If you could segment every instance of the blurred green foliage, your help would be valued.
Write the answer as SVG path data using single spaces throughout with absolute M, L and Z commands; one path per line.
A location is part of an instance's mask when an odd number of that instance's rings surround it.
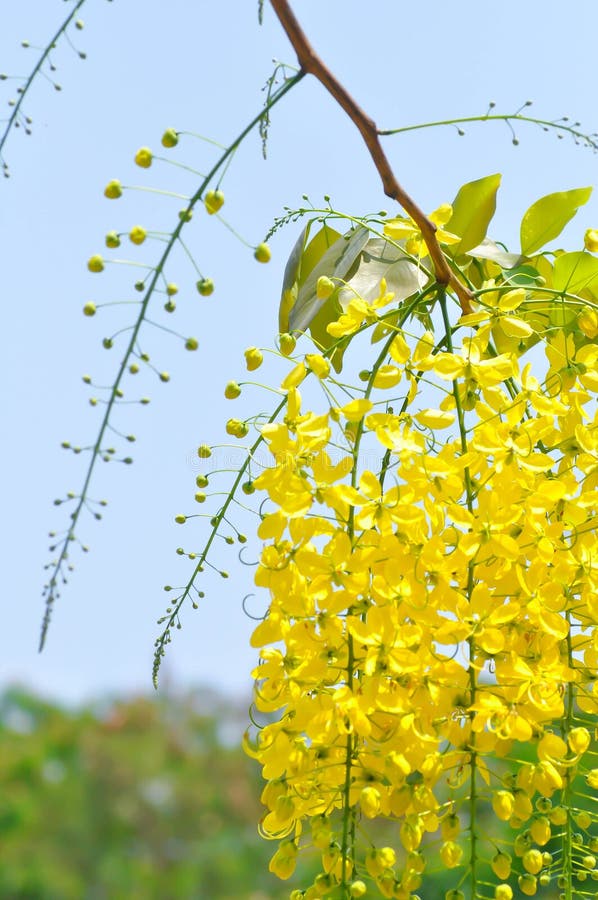
M 108 898 L 179 900 L 277 900 L 288 895 L 288 888 L 268 873 L 268 859 L 277 847 L 259 837 L 256 827 L 263 809 L 259 801 L 261 782 L 257 766 L 240 750 L 240 740 L 247 721 L 247 706 L 237 707 L 208 691 L 151 699 L 145 697 L 104 703 L 77 710 L 63 708 L 13 688 L 0 696 L 0 897 L 6 900 L 102 900 Z

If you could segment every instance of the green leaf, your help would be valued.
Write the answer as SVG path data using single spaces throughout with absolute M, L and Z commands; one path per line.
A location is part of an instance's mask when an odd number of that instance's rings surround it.
M 335 242 L 341 238 L 341 234 L 326 224 L 325 222 L 323 226 L 304 249 L 300 262 L 298 282 L 299 286 L 303 284 L 315 266 L 325 253 Z
M 453 202 L 453 214 L 444 229 L 462 238 L 459 242 L 448 247 L 448 251 L 454 257 L 458 256 L 479 245 L 486 236 L 487 229 L 496 209 L 496 196 L 501 180 L 501 174 L 494 174 L 465 184 L 460 188 Z
M 326 301 L 318 299 L 316 292 L 318 279 L 322 276 L 345 279 L 354 263 L 368 241 L 369 235 L 369 230 L 363 226 L 335 241 L 311 270 L 305 281 L 299 289 L 296 301 L 289 313 L 289 331 L 304 331 Z
M 553 275 L 553 287 L 557 290 L 579 295 L 583 293 L 590 296 L 594 300 L 598 301 L 598 258 L 582 251 L 561 254 L 555 259 Z
M 381 279 L 386 279 L 387 290 L 393 292 L 398 303 L 417 292 L 426 284 L 429 278 L 406 254 L 402 248 L 394 245 L 383 238 L 371 238 L 362 250 L 357 272 L 349 278 L 346 287 L 341 288 L 339 298 L 340 305 L 345 309 L 350 301 L 357 295 L 368 301 L 372 301 L 378 296 Z
M 523 217 L 520 230 L 521 250 L 523 255 L 529 256 L 535 253 L 550 241 L 557 237 L 576 213 L 579 207 L 587 202 L 592 192 L 591 186 L 568 191 L 553 193 L 539 199 L 527 210 Z

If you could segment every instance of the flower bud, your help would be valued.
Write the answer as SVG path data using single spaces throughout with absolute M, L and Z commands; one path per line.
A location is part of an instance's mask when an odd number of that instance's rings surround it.
M 121 243 L 119 235 L 116 231 L 112 231 L 107 233 L 105 239 L 105 243 L 108 248 L 113 249 L 118 248 Z
M 122 187 L 121 182 L 117 179 L 112 179 L 106 186 L 104 192 L 104 196 L 109 199 L 119 199 L 122 195 Z
M 598 253 L 598 229 L 587 229 L 584 236 L 584 246 L 587 251 L 594 253 Z
M 249 347 L 245 352 L 246 366 L 248 371 L 253 371 L 260 367 L 263 361 L 263 355 L 259 349 L 255 347 Z
M 267 243 L 260 243 L 255 249 L 254 256 L 257 261 L 261 263 L 268 263 L 271 258 L 271 251 Z
M 83 308 L 83 314 L 90 317 L 96 314 L 96 305 L 92 301 L 88 301 Z
M 162 145 L 166 148 L 171 148 L 175 147 L 178 143 L 179 139 L 177 132 L 174 128 L 168 128 L 163 134 L 161 140 Z
M 104 269 L 104 262 L 102 256 L 97 254 L 89 258 L 87 265 L 88 270 L 95 273 L 101 273 Z
M 281 353 L 286 357 L 290 356 L 293 352 L 296 346 L 296 339 L 292 334 L 288 333 L 282 333 L 279 337 L 279 344 Z
M 317 281 L 316 288 L 316 294 L 318 299 L 322 300 L 329 299 L 335 288 L 335 284 L 328 276 L 320 276 Z
M 214 282 L 210 279 L 204 279 L 199 280 L 196 284 L 196 288 L 201 296 L 209 296 L 213 293 L 214 289 Z
M 205 208 L 210 216 L 218 212 L 222 207 L 224 203 L 224 195 L 222 191 L 218 190 L 209 190 L 205 196 L 204 201 Z
M 241 389 L 237 382 L 233 381 L 229 381 L 225 387 L 224 394 L 227 399 L 235 399 L 241 394 Z
M 198 341 L 195 337 L 191 337 L 186 340 L 185 344 L 185 348 L 190 351 L 196 351 L 198 348 Z
M 151 150 L 147 147 L 141 147 L 135 155 L 134 160 L 137 165 L 143 168 L 148 168 L 152 165 L 153 155 Z
M 141 226 L 134 226 L 129 233 L 129 238 L 131 242 L 137 245 L 141 244 L 145 241 L 147 234 L 146 230 Z

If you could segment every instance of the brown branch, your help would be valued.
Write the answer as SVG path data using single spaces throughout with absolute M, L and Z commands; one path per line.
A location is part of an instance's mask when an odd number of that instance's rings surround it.
M 298 22 L 287 0 L 271 0 L 271 4 L 297 55 L 302 70 L 318 79 L 338 103 L 357 127 L 367 147 L 382 181 L 385 194 L 399 203 L 418 226 L 429 252 L 438 282 L 452 287 L 458 297 L 464 314 L 471 312 L 472 295 L 457 277 L 448 264 L 436 237 L 436 227 L 407 193 L 398 182 L 380 143 L 376 124 L 361 108 L 315 52 Z

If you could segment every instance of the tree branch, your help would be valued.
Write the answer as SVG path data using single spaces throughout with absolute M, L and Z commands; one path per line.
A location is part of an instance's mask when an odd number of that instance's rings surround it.
M 399 203 L 418 226 L 431 258 L 437 280 L 441 284 L 450 286 L 458 296 L 463 314 L 471 313 L 472 294 L 459 280 L 448 264 L 436 237 L 436 227 L 398 182 L 380 143 L 376 125 L 331 72 L 314 50 L 298 22 L 287 0 L 271 0 L 271 4 L 297 55 L 302 71 L 313 75 L 329 92 L 357 127 L 367 147 L 381 179 L 385 194 Z

